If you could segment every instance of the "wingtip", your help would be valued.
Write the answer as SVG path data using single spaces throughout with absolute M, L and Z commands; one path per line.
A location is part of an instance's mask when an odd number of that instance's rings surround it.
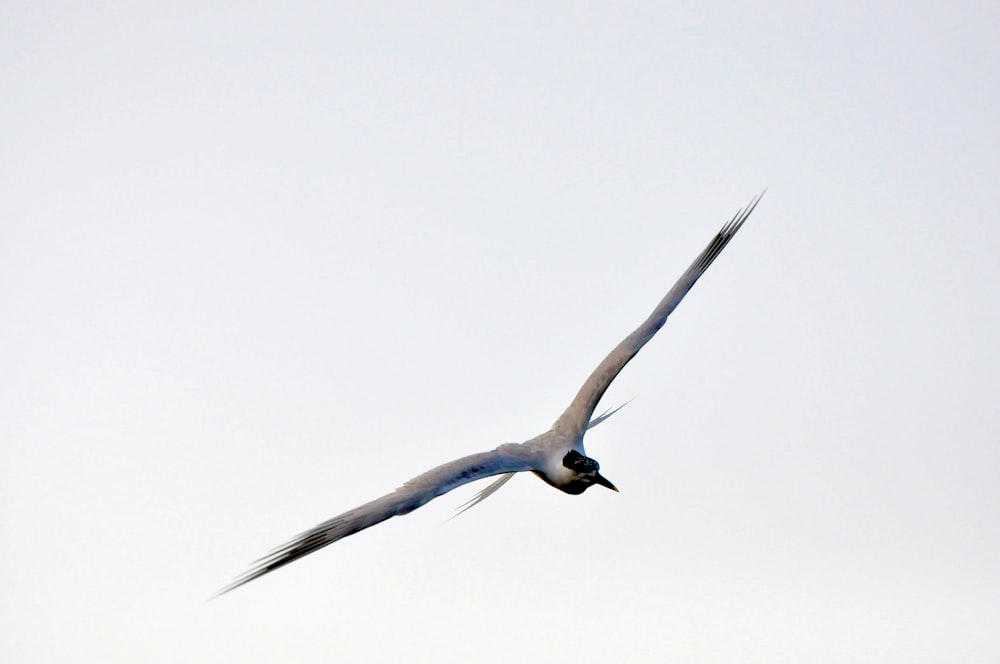
M 204 602 L 209 603 L 213 601 L 226 594 L 236 587 L 231 584 L 216 591 L 207 598 Z
M 245 579 L 241 577 L 221 588 L 208 597 L 205 603 L 213 601 L 224 595 L 225 595 L 243 585 L 253 578 L 249 578 Z
M 755 209 L 767 191 L 766 187 L 744 207 L 737 212 L 734 216 L 723 228 L 720 235 L 728 239 L 734 236 L 740 229 Z M 719 247 L 719 252 L 721 252 L 722 247 Z
M 741 216 L 745 219 L 751 214 L 767 192 L 768 190 L 766 186 L 750 203 L 745 209 Z

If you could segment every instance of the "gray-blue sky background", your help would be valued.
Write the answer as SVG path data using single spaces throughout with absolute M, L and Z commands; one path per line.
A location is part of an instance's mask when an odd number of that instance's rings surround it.
M 0 12 L 0 429 L 1 659 L 14 662 L 541 661 L 860 662 L 994 662 L 1000 655 L 1000 322 L 997 311 L 1000 277 L 1000 13 L 992 3 L 854 3 L 807 8 L 802 5 L 505 3 L 503 8 L 463 3 L 92 3 L 8 2 Z M 270 547 L 445 460 L 539 433 L 550 425 L 600 358 L 644 317 L 726 218 L 766 186 L 768 193 L 751 220 L 658 335 L 613 384 L 604 405 L 635 401 L 588 437 L 588 451 L 622 491 L 566 496 L 525 475 L 473 511 L 441 525 L 478 487 L 468 487 L 347 540 L 211 603 L 204 599 Z

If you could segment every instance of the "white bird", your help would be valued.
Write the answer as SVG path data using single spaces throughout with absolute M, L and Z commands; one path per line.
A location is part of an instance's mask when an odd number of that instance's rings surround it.
M 594 418 L 595 408 L 610 384 L 621 370 L 656 333 L 692 287 L 739 230 L 762 197 L 762 193 L 726 223 L 659 303 L 648 318 L 612 350 L 587 379 L 569 406 L 548 431 L 522 443 L 506 443 L 493 450 L 465 456 L 432 469 L 410 480 L 391 493 L 332 518 L 304 532 L 255 562 L 251 568 L 217 593 L 221 595 L 339 540 L 398 515 L 407 514 L 457 487 L 491 476 L 502 475 L 466 505 L 467 510 L 493 493 L 518 472 L 530 471 L 555 488 L 570 494 L 580 494 L 593 485 L 598 484 L 614 491 L 619 490 L 600 473 L 598 462 L 586 455 L 583 442 L 585 432 L 614 414 L 617 408 Z

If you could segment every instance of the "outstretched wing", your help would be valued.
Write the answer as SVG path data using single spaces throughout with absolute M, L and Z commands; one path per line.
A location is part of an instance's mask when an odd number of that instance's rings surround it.
M 249 570 L 215 594 L 221 595 L 337 541 L 395 516 L 409 513 L 437 497 L 460 486 L 489 476 L 531 470 L 535 467 L 520 444 L 505 444 L 492 451 L 470 455 L 442 465 L 412 479 L 391 493 L 326 521 L 303 533 L 255 562 Z
M 657 306 L 649 317 L 633 332 L 615 347 L 587 379 L 570 406 L 556 422 L 553 429 L 575 435 L 582 435 L 590 421 L 597 404 L 608 387 L 621 370 L 656 333 L 688 292 L 726 246 L 747 219 L 764 193 L 755 198 L 747 207 L 737 213 L 720 231 L 683 274 Z

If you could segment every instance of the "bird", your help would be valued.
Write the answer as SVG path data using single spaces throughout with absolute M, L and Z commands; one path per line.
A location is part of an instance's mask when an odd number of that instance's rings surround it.
M 462 507 L 464 511 L 492 495 L 517 473 L 531 472 L 553 487 L 568 494 L 577 495 L 596 485 L 618 492 L 617 487 L 600 473 L 600 464 L 585 453 L 584 433 L 615 414 L 622 406 L 594 415 L 597 406 L 605 392 L 622 369 L 661 328 L 681 301 L 742 227 L 765 193 L 761 192 L 727 222 L 681 276 L 644 321 L 612 350 L 589 376 L 568 407 L 546 432 L 520 443 L 504 443 L 492 450 L 468 455 L 436 467 L 407 481 L 395 491 L 327 520 L 300 534 L 254 562 L 247 571 L 219 590 L 213 597 L 222 595 L 333 543 L 396 516 L 408 514 L 437 497 L 466 484 L 492 476 L 501 476 Z

